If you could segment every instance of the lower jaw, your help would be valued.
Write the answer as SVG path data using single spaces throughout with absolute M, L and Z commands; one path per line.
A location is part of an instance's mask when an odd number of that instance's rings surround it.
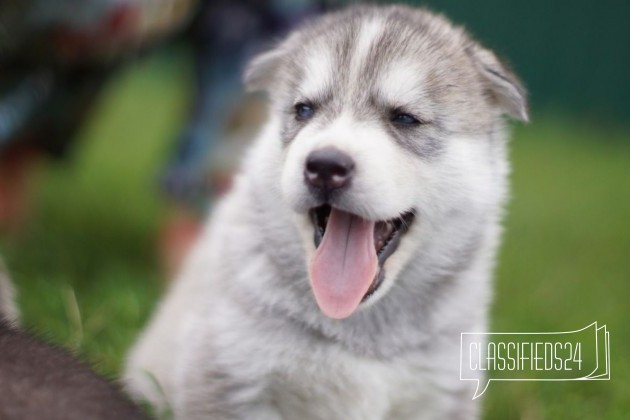
M 385 279 L 385 272 L 382 266 L 379 265 L 378 271 L 376 276 L 372 284 L 365 295 L 364 295 L 360 303 L 364 303 L 379 290 Z

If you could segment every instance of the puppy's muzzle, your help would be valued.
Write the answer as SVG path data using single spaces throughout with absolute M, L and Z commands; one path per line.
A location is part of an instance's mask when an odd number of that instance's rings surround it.
M 306 160 L 304 174 L 304 178 L 306 183 L 312 191 L 323 197 L 328 198 L 333 191 L 344 189 L 348 187 L 354 174 L 355 166 L 354 160 L 347 154 L 334 147 L 326 147 L 315 151 L 309 154 Z

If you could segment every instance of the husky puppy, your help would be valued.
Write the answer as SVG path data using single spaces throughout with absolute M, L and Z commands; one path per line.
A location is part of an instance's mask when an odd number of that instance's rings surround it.
M 527 121 L 525 92 L 517 78 L 490 52 L 444 18 L 424 10 L 401 6 L 362 6 L 330 14 L 300 28 L 273 49 L 253 59 L 244 77 L 248 89 L 268 91 L 271 101 L 269 121 L 248 154 L 231 193 L 218 206 L 187 265 L 128 357 L 126 381 L 129 392 L 162 407 L 169 405 L 180 419 L 380 419 L 475 418 L 480 413 L 469 382 L 459 381 L 460 332 L 486 330 L 494 258 L 499 240 L 502 208 L 507 192 L 506 128 L 503 116 Z

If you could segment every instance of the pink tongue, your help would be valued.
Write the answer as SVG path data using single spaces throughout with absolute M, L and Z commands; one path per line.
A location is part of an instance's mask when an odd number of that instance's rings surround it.
M 365 220 L 355 215 L 333 208 L 331 212 L 324 236 L 311 262 L 310 269 L 310 279 L 317 303 L 324 314 L 331 318 L 340 319 L 348 317 L 354 312 L 371 285 L 377 272 L 378 262 L 374 244 L 374 222 Z

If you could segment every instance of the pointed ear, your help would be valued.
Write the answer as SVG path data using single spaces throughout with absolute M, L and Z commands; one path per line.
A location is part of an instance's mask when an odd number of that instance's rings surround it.
M 246 67 L 243 80 L 247 92 L 268 91 L 274 79 L 274 77 L 281 63 L 284 56 L 284 51 L 279 47 L 260 54 L 251 59 Z
M 498 59 L 494 53 L 477 45 L 473 45 L 467 49 L 468 54 L 470 55 L 478 70 L 490 96 L 502 110 L 506 114 L 515 119 L 526 122 L 529 120 L 527 97 L 526 91 L 517 77 L 509 68 Z

